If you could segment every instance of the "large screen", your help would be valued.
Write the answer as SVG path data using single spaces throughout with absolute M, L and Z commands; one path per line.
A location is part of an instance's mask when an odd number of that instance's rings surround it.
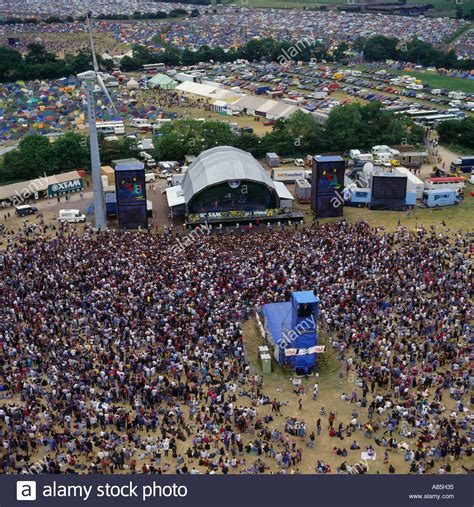
M 344 180 L 345 162 L 343 161 L 325 162 L 316 162 L 316 192 L 319 193 L 341 192 L 344 184 Z
M 373 176 L 372 183 L 372 199 L 388 201 L 405 201 L 406 195 L 407 181 L 407 177 L 385 176 Z
M 116 174 L 117 199 L 118 203 L 137 203 L 146 201 L 146 190 L 144 170 L 126 170 L 124 171 L 117 171 Z
M 321 157 L 320 160 L 315 159 L 313 163 L 312 182 L 312 210 L 317 216 L 322 218 L 342 216 L 344 203 L 343 195 L 344 187 L 345 161 L 339 157 Z
M 146 228 L 148 223 L 147 218 L 146 186 L 144 169 L 128 169 L 124 170 L 116 170 L 115 176 L 116 184 L 117 208 L 118 221 L 120 227 L 129 229 L 136 228 Z

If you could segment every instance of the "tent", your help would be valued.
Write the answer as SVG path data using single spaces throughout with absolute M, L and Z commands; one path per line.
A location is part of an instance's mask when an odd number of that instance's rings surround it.
M 139 88 L 139 84 L 136 80 L 132 78 L 127 82 L 127 86 L 126 84 L 128 90 L 132 90 L 137 89 Z
M 148 81 L 148 88 L 160 88 L 166 90 L 173 90 L 177 87 L 177 82 L 172 79 L 168 76 L 164 74 L 159 73 L 152 78 Z

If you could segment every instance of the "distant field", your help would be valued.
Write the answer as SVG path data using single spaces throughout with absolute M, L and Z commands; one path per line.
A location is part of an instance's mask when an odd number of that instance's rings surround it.
M 463 91 L 467 93 L 474 93 L 474 80 L 470 80 L 440 75 L 429 72 L 419 72 L 415 71 L 411 72 L 397 71 L 393 71 L 398 74 L 407 74 L 421 80 L 433 88 L 443 88 L 452 91 Z

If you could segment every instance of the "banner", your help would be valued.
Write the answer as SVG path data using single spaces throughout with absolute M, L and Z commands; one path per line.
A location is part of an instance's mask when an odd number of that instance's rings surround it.
M 34 507 L 119 507 L 146 506 L 177 507 L 287 507 L 296 504 L 300 507 L 427 507 L 473 507 L 472 477 L 465 475 L 314 475 L 222 475 L 218 475 L 24 475 L 18 476 L 0 475 L 1 507 L 19 507 L 27 505 Z M 299 497 L 295 503 L 295 493 Z
M 53 183 L 48 186 L 48 196 L 53 197 L 67 193 L 73 192 L 77 192 L 83 189 L 83 182 L 82 178 L 76 178 L 78 179 L 70 180 L 65 182 Z

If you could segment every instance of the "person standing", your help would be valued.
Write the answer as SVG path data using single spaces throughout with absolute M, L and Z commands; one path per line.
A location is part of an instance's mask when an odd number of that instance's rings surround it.
M 319 387 L 317 383 L 315 383 L 313 387 L 313 400 L 317 400 L 319 391 Z

